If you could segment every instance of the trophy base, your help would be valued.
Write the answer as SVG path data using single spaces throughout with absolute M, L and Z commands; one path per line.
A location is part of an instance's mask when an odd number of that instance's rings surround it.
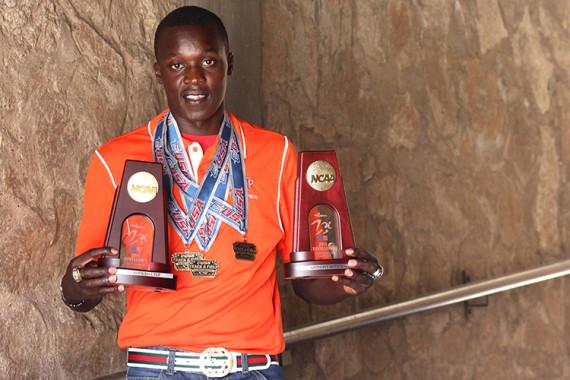
M 176 278 L 172 273 L 164 271 L 169 267 L 165 265 L 158 266 L 152 271 L 140 269 L 120 267 L 120 260 L 118 257 L 102 256 L 99 261 L 99 267 L 117 267 L 117 273 L 116 271 L 117 280 L 116 284 L 135 287 L 139 290 L 153 291 L 158 292 L 170 292 L 176 290 Z
M 334 275 L 344 275 L 344 271 L 348 268 L 348 262 L 351 258 L 341 258 L 343 259 L 320 260 L 298 261 L 288 263 L 284 265 L 284 275 L 285 279 L 309 279 L 330 278 Z
M 139 290 L 143 290 L 159 292 L 171 292 L 176 290 L 176 279 L 174 275 L 170 273 L 148 271 L 123 268 L 117 268 L 116 277 L 117 275 L 117 284 L 135 287 Z

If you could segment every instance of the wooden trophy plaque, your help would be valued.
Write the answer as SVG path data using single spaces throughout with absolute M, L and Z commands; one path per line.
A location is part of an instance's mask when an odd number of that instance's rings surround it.
M 152 291 L 176 291 L 176 277 L 171 273 L 168 258 L 168 241 L 167 234 L 166 201 L 163 183 L 162 164 L 153 162 L 126 160 L 121 183 L 116 192 L 112 211 L 107 231 L 105 246 L 119 250 L 119 256 L 104 256 L 99 262 L 99 266 L 108 267 L 117 267 L 117 283 Z
M 349 259 L 344 252 L 346 248 L 353 248 L 354 244 L 347 204 L 335 151 L 304 151 L 299 154 L 298 175 L 296 182 L 295 197 L 293 251 L 291 255 L 291 261 L 284 266 L 286 279 L 302 279 L 329 278 L 335 275 L 343 275 Z

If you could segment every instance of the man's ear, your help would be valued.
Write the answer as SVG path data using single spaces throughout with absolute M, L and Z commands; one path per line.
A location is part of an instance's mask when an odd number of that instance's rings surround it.
M 162 81 L 160 69 L 158 62 L 157 61 L 154 65 L 154 70 L 155 76 L 160 84 Z
M 227 56 L 228 66 L 227 75 L 231 75 L 233 71 L 234 59 L 233 53 L 231 52 L 229 52 Z

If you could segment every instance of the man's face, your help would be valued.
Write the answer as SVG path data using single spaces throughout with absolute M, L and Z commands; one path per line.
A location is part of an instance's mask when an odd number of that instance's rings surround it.
M 223 117 L 223 105 L 227 83 L 227 76 L 231 73 L 233 62 L 232 54 L 226 51 L 225 45 L 214 29 L 208 26 L 187 26 L 167 27 L 161 33 L 157 42 L 157 62 L 155 66 L 155 75 L 163 84 L 166 94 L 169 107 L 175 118 L 182 132 L 199 135 L 217 133 Z

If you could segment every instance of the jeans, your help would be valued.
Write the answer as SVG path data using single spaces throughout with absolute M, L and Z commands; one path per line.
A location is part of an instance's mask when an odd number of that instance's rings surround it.
M 132 367 L 128 367 L 126 378 L 126 380 L 203 380 L 212 379 L 202 374 L 189 372 L 173 371 L 170 375 L 167 370 L 142 368 Z M 232 373 L 222 378 L 217 378 L 215 379 L 232 380 L 284 380 L 284 376 L 281 367 L 277 365 L 272 365 L 267 369 Z

